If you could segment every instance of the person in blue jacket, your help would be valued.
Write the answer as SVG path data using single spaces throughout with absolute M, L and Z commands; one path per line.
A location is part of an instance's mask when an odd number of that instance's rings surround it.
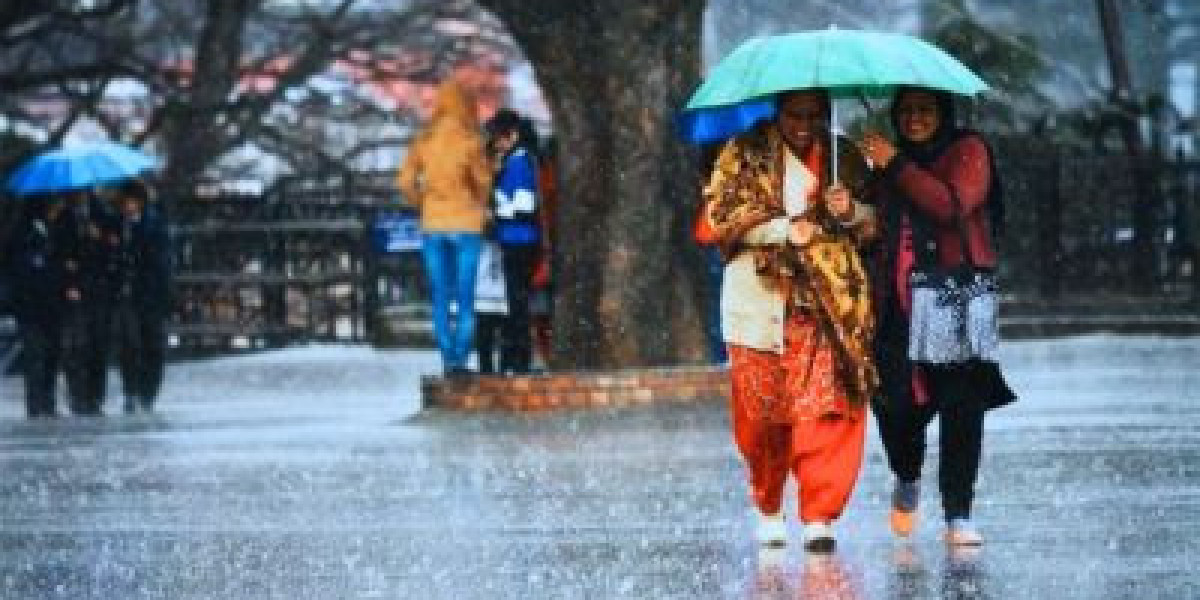
M 76 415 L 101 416 L 107 387 L 108 350 L 111 343 L 113 296 L 115 234 L 117 226 L 117 215 L 90 190 L 76 190 L 64 193 L 66 203 L 63 214 L 52 232 L 57 252 L 61 257 L 62 273 L 67 294 L 62 310 L 62 361 L 71 412 Z
M 531 123 L 512 110 L 502 109 L 487 123 L 492 150 L 499 160 L 493 195 L 493 235 L 501 249 L 509 313 L 502 331 L 500 371 L 504 373 L 528 373 L 532 360 L 532 343 L 530 327 L 530 299 L 532 278 L 539 256 L 541 236 L 538 220 L 539 200 L 537 186 L 537 139 Z

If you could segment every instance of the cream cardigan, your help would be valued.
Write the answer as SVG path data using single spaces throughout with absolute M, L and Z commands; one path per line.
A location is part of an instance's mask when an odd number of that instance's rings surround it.
M 723 339 L 727 343 L 782 355 L 784 348 L 784 323 L 787 299 L 783 290 L 770 289 L 756 271 L 753 252 L 740 252 L 724 267 L 720 304 Z M 742 241 L 746 246 L 788 244 L 789 218 L 779 217 L 763 223 L 748 231 Z M 847 225 L 855 225 L 874 217 L 874 207 L 854 201 L 851 221 Z

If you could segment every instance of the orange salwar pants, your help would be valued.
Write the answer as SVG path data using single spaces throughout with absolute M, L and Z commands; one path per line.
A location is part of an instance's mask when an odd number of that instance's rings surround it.
M 785 351 L 782 355 L 734 345 L 729 346 L 732 381 L 732 415 L 734 439 L 746 465 L 755 504 L 766 515 L 780 512 L 784 487 L 789 473 L 795 477 L 799 490 L 799 514 L 803 522 L 832 521 L 838 518 L 848 502 L 861 467 L 865 438 L 865 420 L 863 407 L 850 407 L 834 372 L 834 352 L 818 333 L 814 321 L 801 317 L 791 317 L 785 327 Z

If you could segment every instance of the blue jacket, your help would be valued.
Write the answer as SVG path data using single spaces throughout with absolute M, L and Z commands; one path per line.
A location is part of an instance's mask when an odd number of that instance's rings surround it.
M 535 161 L 526 149 L 518 147 L 505 157 L 495 183 L 493 196 L 494 206 L 496 240 L 503 245 L 535 245 L 540 239 L 539 225 L 536 219 L 539 202 L 537 195 L 537 174 Z

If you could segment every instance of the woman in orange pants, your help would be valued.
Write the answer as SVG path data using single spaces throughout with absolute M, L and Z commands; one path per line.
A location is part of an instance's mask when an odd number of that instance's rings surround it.
M 795 477 L 800 489 L 799 508 L 807 550 L 833 550 L 832 523 L 839 517 L 852 492 L 862 460 L 866 402 L 874 392 L 877 380 L 870 353 L 873 322 L 869 290 L 857 247 L 874 234 L 874 210 L 852 199 L 864 194 L 866 165 L 850 143 L 839 144 L 838 173 L 832 174 L 828 130 L 829 98 L 820 91 L 797 91 L 780 95 L 778 117 L 726 143 L 704 192 L 705 214 L 726 260 L 721 297 L 722 328 L 731 361 L 733 436 L 747 467 L 754 501 L 760 513 L 759 538 L 765 545 L 782 545 L 787 535 L 782 516 L 782 492 L 789 473 Z
M 785 326 L 785 349 L 782 356 L 734 345 L 730 347 L 734 395 L 732 414 L 735 443 L 746 462 L 755 503 L 766 515 L 781 515 L 784 486 L 789 473 L 800 483 L 799 516 L 803 523 L 830 523 L 838 518 L 848 501 L 860 468 L 863 452 L 865 421 L 862 408 L 850 409 L 844 394 L 831 376 L 834 370 L 832 350 L 827 346 L 822 347 L 812 319 L 794 316 Z

